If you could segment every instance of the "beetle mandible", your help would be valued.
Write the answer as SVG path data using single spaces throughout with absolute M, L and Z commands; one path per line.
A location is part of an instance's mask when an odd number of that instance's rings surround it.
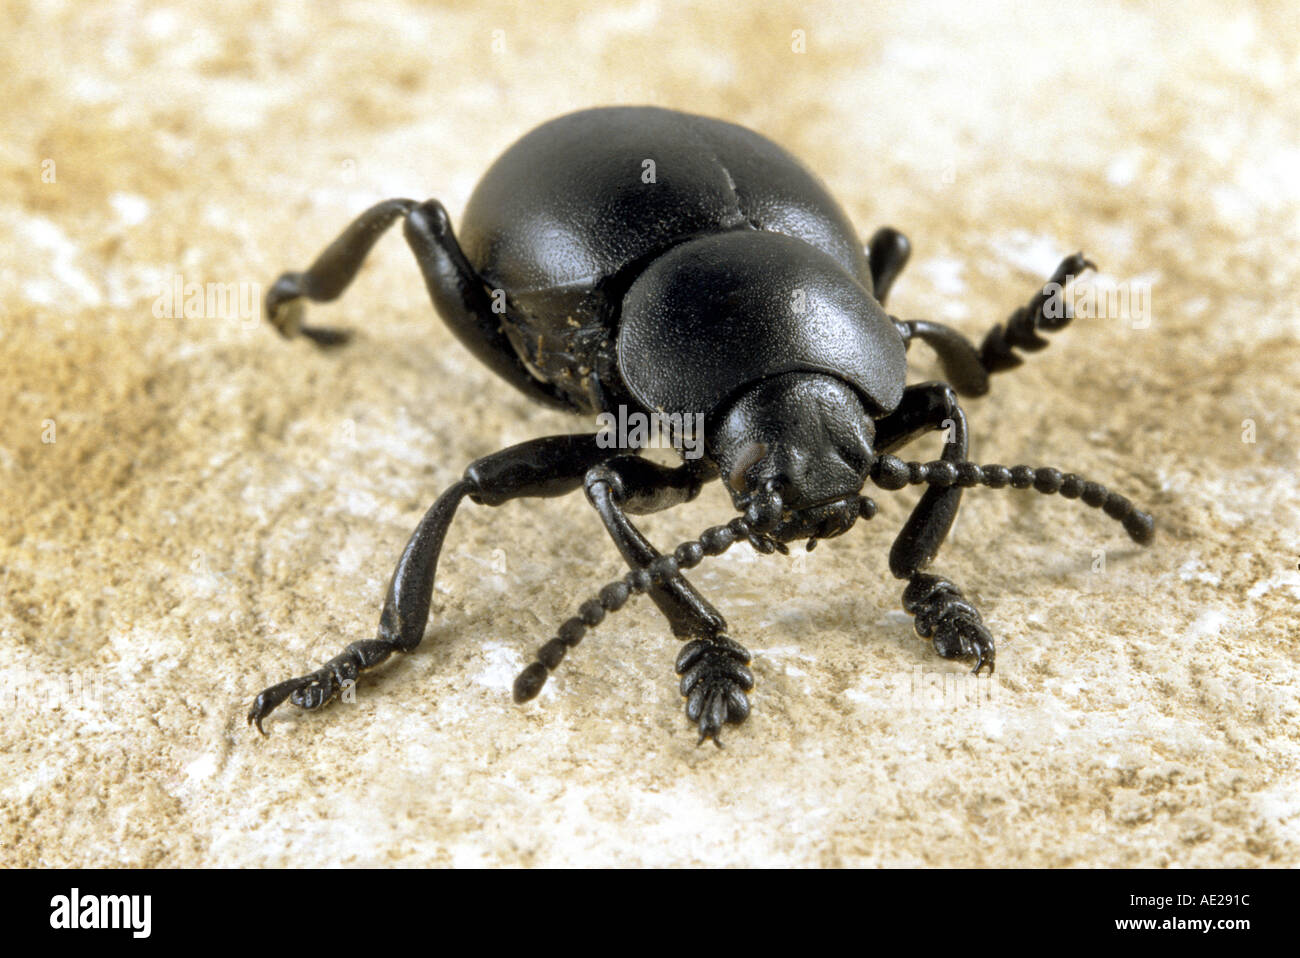
M 582 488 L 631 571 L 582 605 L 515 681 L 515 700 L 529 701 L 584 632 L 637 594 L 649 594 L 684 645 L 675 662 L 688 714 L 702 742 L 749 715 L 750 654 L 729 635 L 725 620 L 682 573 L 740 540 L 765 553 L 842 534 L 876 507 L 861 491 L 868 479 L 884 490 L 928 486 L 889 552 L 890 572 L 906 583 L 901 602 L 942 657 L 974 659 L 974 672 L 994 667 L 994 642 L 978 611 L 950 580 L 927 570 L 954 521 L 963 488 L 979 485 L 1053 492 L 1101 508 L 1141 544 L 1153 537 L 1152 516 L 1099 484 L 1050 468 L 982 466 L 967 460 L 968 424 L 958 399 L 987 393 L 990 374 L 1012 368 L 1072 318 L 1064 284 L 1093 265 L 1079 253 L 1065 257 L 1048 282 L 977 347 L 960 332 L 933 321 L 896 319 L 883 305 L 911 250 L 903 233 L 882 227 L 863 248 L 847 216 L 819 180 L 784 148 L 736 124 L 654 107 L 613 107 L 583 110 L 549 121 L 517 141 L 488 170 L 468 202 L 457 237 L 439 201 L 387 200 L 362 213 L 305 271 L 282 274 L 265 296 L 268 318 L 284 337 L 303 335 L 326 347 L 346 341 L 346 331 L 303 324 L 302 302 L 330 302 L 347 289 L 376 240 L 399 218 L 437 312 L 469 351 L 511 385 L 540 403 L 588 416 L 616 411 L 666 419 L 677 433 L 688 416 L 703 416 L 703 451 L 674 468 L 656 463 L 598 433 L 552 436 L 521 443 L 477 460 L 432 505 L 412 535 L 393 574 L 375 638 L 354 642 L 322 668 L 268 688 L 256 697 L 247 719 L 256 726 L 285 699 L 304 709 L 319 709 L 367 670 L 422 642 L 443 539 L 462 500 L 493 506 L 520 498 L 561 496 Z M 690 501 L 713 479 L 724 481 L 739 515 L 662 556 L 629 518 Z M 919 338 L 936 352 L 946 380 L 906 386 L 906 349 Z M 930 430 L 946 436 L 941 460 L 907 463 L 890 453 Z

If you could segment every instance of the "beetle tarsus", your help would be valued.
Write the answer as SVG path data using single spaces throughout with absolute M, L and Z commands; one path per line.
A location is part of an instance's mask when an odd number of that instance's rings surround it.
M 724 634 L 711 639 L 698 639 L 686 644 L 679 653 L 675 665 L 677 673 L 682 676 L 680 690 L 686 698 L 686 712 L 688 719 L 699 726 L 699 744 L 710 738 L 721 748 L 720 732 L 724 724 L 739 724 L 749 716 L 750 706 L 747 694 L 754 686 L 753 674 L 748 667 L 751 657 L 745 648 Z
M 257 696 L 247 715 L 248 725 L 254 725 L 263 736 L 268 735 L 261 722 L 285 701 L 289 700 L 298 707 L 311 710 L 322 707 L 333 695 L 332 691 L 327 698 L 320 694 L 315 697 L 301 695 L 306 690 L 314 688 L 318 693 L 325 691 L 318 685 L 322 681 L 317 672 L 285 681 L 266 689 Z
M 257 727 L 259 732 L 266 735 L 261 723 L 270 713 L 287 699 L 293 705 L 304 710 L 313 711 L 324 707 L 344 689 L 354 685 L 359 674 L 384 662 L 398 646 L 392 640 L 378 638 L 350 643 L 341 654 L 309 674 L 282 682 L 265 690 L 257 696 L 248 714 L 248 723 Z
M 302 299 L 304 277 L 302 273 L 288 272 L 280 276 L 265 295 L 265 307 L 268 320 L 284 338 L 291 339 L 301 335 L 324 347 L 341 345 L 349 341 L 352 335 L 350 331 L 342 328 L 311 326 L 305 325 L 302 321 L 305 311 Z
M 1077 252 L 1063 259 L 1047 282 L 1034 296 L 1027 305 L 1016 310 L 1005 325 L 995 325 L 982 342 L 979 353 L 981 365 L 990 373 L 1008 370 L 1020 365 L 1024 360 L 1013 351 L 1035 352 L 1046 347 L 1049 341 L 1038 334 L 1043 331 L 1055 332 L 1067 326 L 1073 318 L 1073 312 L 1064 294 L 1064 285 L 1088 269 L 1096 269 L 1095 264 L 1084 256 L 1083 252 Z
M 978 675 L 986 664 L 991 675 L 995 667 L 995 644 L 977 609 L 962 594 L 956 585 L 945 578 L 927 573 L 916 573 L 904 591 L 903 600 L 904 609 L 914 616 L 915 631 L 923 638 L 931 638 L 935 649 L 940 656 L 951 659 L 975 658 L 974 674 Z

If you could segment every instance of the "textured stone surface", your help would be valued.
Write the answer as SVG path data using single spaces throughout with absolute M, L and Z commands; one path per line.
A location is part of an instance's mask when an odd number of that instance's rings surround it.
M 441 11 L 394 3 L 318 7 L 232 2 L 221 11 L 116 1 L 97 5 L 5 4 L 1 141 L 0 388 L 0 678 L 0 862 L 7 865 L 478 864 L 1296 865 L 1300 860 L 1295 602 L 1300 594 L 1297 467 L 1300 30 L 1288 5 L 972 5 L 763 4 L 763 12 L 648 2 L 593 12 L 581 4 L 472 5 Z M 267 683 L 315 666 L 373 628 L 392 563 L 424 508 L 471 458 L 527 437 L 582 427 L 501 388 L 434 318 L 401 238 L 385 238 L 348 296 L 314 316 L 361 330 L 351 348 L 329 355 L 278 338 L 256 315 L 156 317 L 158 291 L 173 282 L 259 284 L 307 263 L 357 211 L 386 196 L 440 197 L 457 219 L 479 173 L 514 137 L 559 112 L 607 102 L 653 102 L 726 117 L 766 132 L 810 162 L 867 234 L 886 221 L 910 233 L 916 253 L 890 304 L 902 316 L 944 319 L 977 337 L 1030 294 L 1064 254 L 1083 247 L 1104 269 L 1096 284 L 1150 291 L 1150 321 L 1085 317 L 968 408 L 978 460 L 1060 465 L 1109 484 L 1158 514 L 1157 540 L 1140 551 L 1098 513 L 1051 496 L 974 490 L 936 567 L 976 598 L 999 641 L 997 682 L 978 688 L 913 634 L 885 565 L 888 545 L 917 492 L 881 493 L 875 521 L 797 561 L 736 550 L 693 575 L 757 656 L 753 717 L 718 749 L 696 748 L 670 671 L 677 644 L 644 599 L 593 632 L 531 706 L 511 705 L 509 682 L 560 620 L 618 570 L 617 557 L 582 498 L 467 510 L 449 538 L 426 643 L 321 716 L 277 712 L 263 741 L 243 724 L 249 699 Z M 675 544 L 730 513 L 716 487 L 686 508 L 644 521 L 657 543 Z M 936 374 L 930 355 L 915 348 L 915 378 Z M 918 459 L 938 452 L 937 436 L 912 448 Z

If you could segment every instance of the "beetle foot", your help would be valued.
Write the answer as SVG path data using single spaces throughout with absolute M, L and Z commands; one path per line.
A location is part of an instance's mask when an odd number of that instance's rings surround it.
M 1063 297 L 1063 288 L 1066 283 L 1088 270 L 1097 270 L 1096 264 L 1090 260 L 1080 251 L 1065 257 L 1057 267 L 1044 289 L 1033 301 L 1035 326 L 1040 329 L 1055 331 L 1065 327 L 1073 318 L 1073 310 L 1068 299 Z
M 303 325 L 304 306 L 302 302 L 304 275 L 296 272 L 286 272 L 279 277 L 266 293 L 265 307 L 268 320 L 284 338 L 291 339 L 299 335 L 305 336 L 322 346 L 333 346 L 343 344 L 351 338 L 350 330 Z
M 980 614 L 951 581 L 931 574 L 918 573 L 913 575 L 903 594 L 903 607 L 915 617 L 915 631 L 924 638 L 932 638 L 936 652 L 943 657 L 953 659 L 974 658 L 976 663 L 973 672 L 977 675 L 986 664 L 991 675 L 995 667 L 995 648 L 993 638 L 983 623 Z
M 692 640 L 683 647 L 676 660 L 676 673 L 682 676 L 680 690 L 687 699 L 686 712 L 688 719 L 698 724 L 700 745 L 710 737 L 719 748 L 722 744 L 719 735 L 723 724 L 743 722 L 749 716 L 750 706 L 746 693 L 753 688 L 754 680 L 748 665 L 751 657 L 746 649 L 724 634 L 712 638 Z
M 334 698 L 339 688 L 339 683 L 332 669 L 326 667 L 304 676 L 287 680 L 265 689 L 255 699 L 247 715 L 248 725 L 254 725 L 263 736 L 267 734 L 262 726 L 262 721 L 287 699 L 294 705 L 305 710 L 315 710 L 321 708 Z

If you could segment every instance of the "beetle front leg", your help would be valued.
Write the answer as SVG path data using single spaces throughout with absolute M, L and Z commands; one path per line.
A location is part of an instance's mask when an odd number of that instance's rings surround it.
M 576 491 L 591 466 L 610 457 L 612 451 L 597 444 L 597 434 L 554 436 L 528 441 L 474 461 L 466 470 L 463 478 L 443 493 L 425 515 L 408 542 L 391 579 L 376 638 L 352 643 L 342 653 L 312 673 L 276 684 L 257 696 L 248 714 L 248 722 L 262 731 L 262 720 L 286 700 L 308 711 L 321 708 L 357 679 L 360 673 L 381 664 L 394 652 L 410 652 L 420 644 L 427 623 L 437 565 L 445 536 L 462 500 L 467 497 L 479 504 L 495 506 L 516 498 L 561 496 Z
M 700 743 L 710 738 L 720 746 L 719 734 L 723 725 L 742 723 L 751 711 L 747 694 L 753 687 L 749 652 L 725 634 L 728 626 L 719 612 L 679 573 L 659 585 L 652 585 L 646 592 L 668 619 L 675 636 L 692 639 L 680 651 L 675 664 L 689 720 L 698 725 Z M 629 454 L 591 468 L 584 480 L 587 495 L 626 562 L 634 569 L 646 569 L 661 555 L 628 518 L 627 512 L 646 514 L 691 500 L 697 495 L 702 482 L 714 475 L 690 463 L 674 469 Z
M 627 513 L 644 514 L 665 509 L 692 500 L 698 493 L 702 484 L 699 475 L 686 466 L 671 469 L 634 455 L 623 455 L 593 467 L 584 478 L 584 487 L 588 498 L 625 561 L 632 569 L 647 568 L 660 554 L 628 517 Z M 718 611 L 700 595 L 682 575 L 676 575 L 665 584 L 652 586 L 647 593 L 668 620 L 675 635 L 682 638 L 712 637 L 726 631 L 726 622 Z
M 944 658 L 975 659 L 973 672 L 977 675 L 986 664 L 991 675 L 995 667 L 995 644 L 978 611 L 950 580 L 933 574 L 919 572 L 912 575 L 903 595 L 903 608 L 914 617 L 914 629 L 920 637 L 932 639 L 935 650 Z
M 960 502 L 962 486 L 929 486 L 890 550 L 890 569 L 897 578 L 909 580 L 903 596 L 904 609 L 914 616 L 916 632 L 923 638 L 931 638 L 937 653 L 947 658 L 976 658 L 975 672 L 987 664 L 991 672 L 994 667 L 995 645 L 977 610 L 949 580 L 920 571 L 932 561 L 954 522 Z M 878 451 L 888 453 L 930 430 L 947 429 L 948 435 L 941 459 L 958 463 L 968 456 L 967 422 L 953 389 L 945 383 L 925 383 L 906 388 L 898 409 L 875 422 Z
M 968 435 L 965 415 L 952 388 L 947 383 L 932 382 L 906 387 L 897 409 L 875 422 L 877 452 L 890 453 L 928 431 L 948 430 L 942 456 L 945 461 L 959 462 L 966 458 L 968 450 Z M 906 578 L 932 561 L 953 523 L 960 503 L 962 487 L 954 485 L 947 487 L 930 486 L 926 491 L 897 538 L 890 552 L 890 568 L 895 577 Z

